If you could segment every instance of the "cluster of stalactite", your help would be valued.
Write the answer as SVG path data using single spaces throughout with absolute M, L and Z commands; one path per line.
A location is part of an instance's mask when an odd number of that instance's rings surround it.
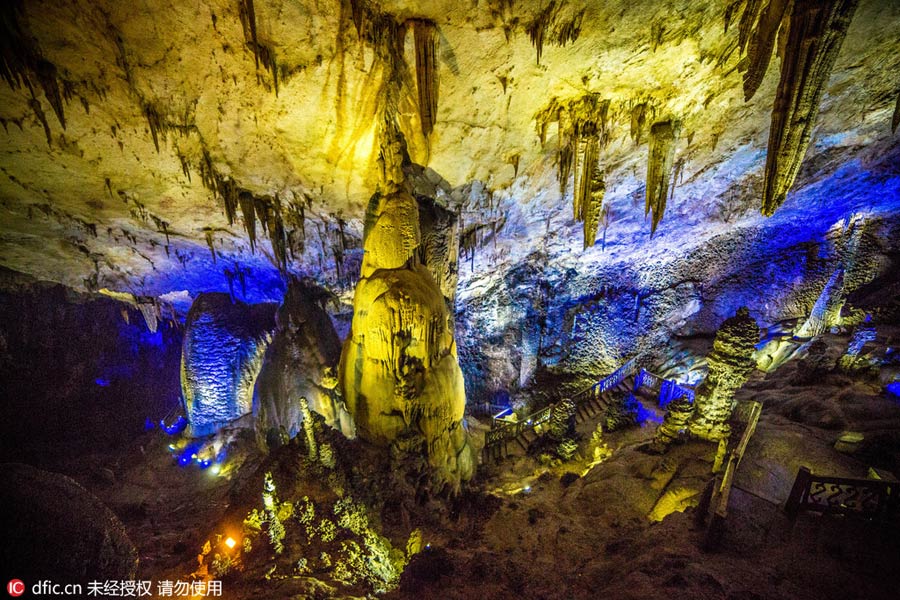
M 610 101 L 602 98 L 597 94 L 587 94 L 575 99 L 563 102 L 555 98 L 536 116 L 541 144 L 545 141 L 547 128 L 551 122 L 558 122 L 557 164 L 560 192 L 564 197 L 570 175 L 574 175 L 573 213 L 576 220 L 584 224 L 584 249 L 594 244 L 601 215 L 605 184 L 599 164 L 599 153 L 609 142 Z
M 379 7 L 364 0 L 351 0 L 351 18 L 360 41 L 372 47 L 383 71 L 383 75 L 375 95 L 376 107 L 375 112 L 376 134 L 380 149 L 379 161 L 384 181 L 390 186 L 384 190 L 390 192 L 400 180 L 398 173 L 391 175 L 390 169 L 402 163 L 394 156 L 407 150 L 404 135 L 412 132 L 402 129 L 400 115 L 401 100 L 408 94 L 416 98 L 418 111 L 419 123 L 427 151 L 430 135 L 436 125 L 438 106 L 438 65 L 437 56 L 438 32 L 435 22 L 417 17 L 400 23 L 393 14 L 381 12 Z M 413 32 L 415 63 L 415 80 L 411 74 L 405 56 L 406 37 L 409 29 Z M 420 160 L 427 163 L 427 155 Z M 413 94 L 413 84 L 416 88 Z
M 783 39 L 781 75 L 772 112 L 765 173 L 762 212 L 769 217 L 783 203 L 799 172 L 801 164 L 810 143 L 823 92 L 859 1 L 856 0 L 746 0 L 739 28 L 739 47 L 746 55 L 740 66 L 744 73 L 744 92 L 747 100 L 753 97 L 763 79 L 780 33 Z
M 670 182 L 674 160 L 675 148 L 680 131 L 680 123 L 674 119 L 654 123 L 651 127 L 650 136 L 646 189 L 645 214 L 652 213 L 651 224 L 651 235 L 654 233 L 663 216 L 670 193 Z
M 742 55 L 746 55 L 740 64 L 740 68 L 743 72 L 743 83 L 745 98 L 748 101 L 754 96 L 766 73 L 782 23 L 785 19 L 791 0 L 749 0 L 742 14 L 739 26 L 739 48 Z
M 565 0 L 559 3 L 555 0 L 551 0 L 548 5 L 537 14 L 525 27 L 527 32 L 536 51 L 536 62 L 540 65 L 544 44 L 548 42 L 562 47 L 577 40 L 580 34 L 585 10 L 583 9 L 567 20 L 560 19 L 562 10 L 566 4 Z
M 257 221 L 270 240 L 277 265 L 284 272 L 287 268 L 287 244 L 288 236 L 285 229 L 281 199 L 277 196 L 258 196 L 239 186 L 230 178 L 223 176 L 217 172 L 208 153 L 205 152 L 200 166 L 201 178 L 204 184 L 224 205 L 226 216 L 230 226 L 236 222 L 238 209 L 240 209 L 243 224 L 251 245 L 251 251 L 255 249 L 257 237 Z M 214 259 L 215 255 L 211 231 L 206 230 L 206 240 Z
M 253 53 L 257 72 L 257 83 L 261 82 L 259 75 L 260 64 L 271 74 L 274 91 L 277 96 L 279 83 L 278 74 L 278 67 L 274 50 L 271 46 L 264 44 L 259 41 L 254 0 L 239 0 L 239 13 L 246 43 Z
M 48 145 L 52 145 L 52 137 L 48 121 L 35 92 L 35 87 L 40 87 L 64 130 L 66 125 L 63 102 L 68 101 L 72 93 L 71 84 L 60 77 L 56 66 L 45 58 L 37 41 L 29 30 L 24 14 L 24 0 L 6 0 L 0 7 L 0 19 L 2 23 L 0 31 L 0 75 L 13 90 L 26 86 L 31 94 L 29 105 L 42 125 L 46 134 Z

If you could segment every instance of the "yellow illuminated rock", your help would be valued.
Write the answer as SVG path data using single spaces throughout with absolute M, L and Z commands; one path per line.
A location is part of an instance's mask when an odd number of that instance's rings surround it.
M 374 223 L 367 231 L 361 279 L 355 291 L 352 331 L 344 345 L 340 375 L 346 404 L 355 421 L 358 436 L 377 444 L 387 445 L 407 430 L 422 435 L 427 443 L 428 461 L 441 479 L 454 484 L 471 476 L 474 460 L 462 422 L 465 405 L 465 391 L 453 334 L 453 322 L 440 288 L 427 268 L 418 263 L 416 252 L 419 241 L 418 211 L 415 199 L 405 191 L 399 191 L 373 202 L 370 208 L 370 222 Z

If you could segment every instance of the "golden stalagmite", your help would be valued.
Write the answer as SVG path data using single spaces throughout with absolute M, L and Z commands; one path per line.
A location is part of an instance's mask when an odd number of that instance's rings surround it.
M 421 240 L 417 201 L 406 190 L 398 189 L 388 194 L 374 197 L 368 209 L 361 277 L 355 292 L 351 334 L 345 342 L 340 367 L 340 378 L 347 407 L 354 419 L 357 435 L 378 445 L 389 445 L 400 436 L 422 436 L 426 444 L 428 462 L 439 480 L 454 487 L 471 476 L 474 469 L 474 457 L 462 422 L 465 406 L 465 388 L 457 357 L 452 316 L 439 286 L 426 266 L 420 264 L 417 250 Z

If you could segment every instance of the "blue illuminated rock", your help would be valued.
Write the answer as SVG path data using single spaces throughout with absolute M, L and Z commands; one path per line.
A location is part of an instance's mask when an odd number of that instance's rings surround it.
M 189 422 L 189 432 L 195 436 L 207 435 L 252 411 L 255 383 L 262 365 L 262 359 L 275 327 L 274 318 L 276 306 L 272 304 L 249 305 L 232 299 L 225 293 L 203 293 L 196 298 L 187 317 L 182 352 L 181 379 L 183 399 Z

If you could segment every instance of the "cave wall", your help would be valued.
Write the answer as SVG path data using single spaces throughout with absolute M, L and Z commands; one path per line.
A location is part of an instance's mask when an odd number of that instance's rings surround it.
M 837 269 L 843 271 L 843 296 L 896 267 L 900 244 L 900 219 L 898 215 L 836 210 L 800 221 L 795 227 L 776 220 L 726 231 L 700 243 L 670 248 L 662 258 L 648 260 L 636 255 L 629 262 L 604 261 L 601 257 L 576 267 L 557 264 L 545 254 L 535 253 L 495 278 L 487 289 L 457 306 L 457 339 L 470 404 L 481 404 L 511 393 L 514 397 L 535 383 L 562 382 L 566 394 L 611 371 L 636 353 L 647 353 L 649 362 L 662 362 L 670 338 L 677 336 L 709 336 L 741 306 L 749 306 L 751 315 L 764 326 L 808 315 Z M 893 192 L 898 179 L 891 179 L 888 187 L 871 190 L 878 194 Z
M 59 285 L 43 283 L 6 270 L 0 273 L 0 393 L 0 444 L 3 460 L 19 460 L 38 465 L 90 451 L 121 448 L 144 429 L 146 420 L 158 421 L 180 406 L 178 365 L 181 350 L 182 330 L 175 320 L 161 319 L 155 333 L 149 330 L 140 311 L 130 305 L 105 297 L 74 292 Z

